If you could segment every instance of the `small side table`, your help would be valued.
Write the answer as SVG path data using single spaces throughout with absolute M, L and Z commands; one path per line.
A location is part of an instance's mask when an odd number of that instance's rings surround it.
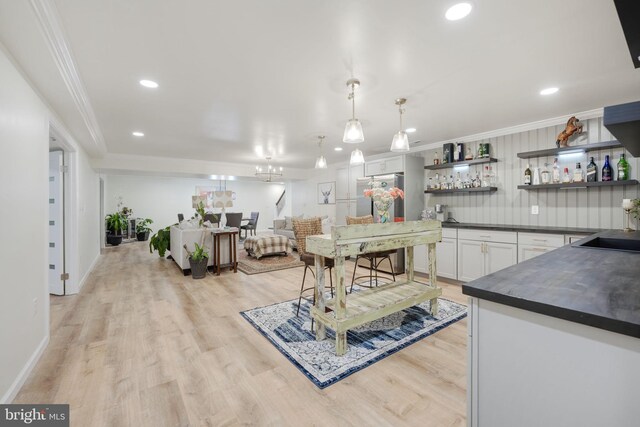
M 221 268 L 226 267 L 230 267 L 237 274 L 237 236 L 239 235 L 239 231 L 236 227 L 228 230 L 218 230 L 212 231 L 213 243 L 212 242 L 213 250 L 213 266 L 216 272 L 216 275 L 220 275 Z M 220 249 L 221 236 L 228 236 L 229 244 L 229 253 L 230 261 L 229 263 L 221 264 L 220 257 L 221 250 Z

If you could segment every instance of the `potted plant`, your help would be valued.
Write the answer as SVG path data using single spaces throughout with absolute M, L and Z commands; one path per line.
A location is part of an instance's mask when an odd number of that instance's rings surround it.
M 120 212 L 116 212 L 106 216 L 107 238 L 107 243 L 115 246 L 119 245 L 122 241 L 122 231 L 126 228 L 127 222 L 126 218 L 123 217 Z
M 149 236 L 152 229 L 148 226 L 154 222 L 148 218 L 141 219 L 143 218 L 138 218 L 136 221 L 136 236 L 138 241 L 145 241 L 149 239 Z
M 195 279 L 200 279 L 205 277 L 207 270 L 208 258 L 209 254 L 204 249 L 204 245 L 202 246 L 198 245 L 198 243 L 194 243 L 196 249 L 192 252 L 190 252 L 186 245 L 182 245 L 189 255 L 189 261 L 191 270 L 192 278 Z
M 167 250 L 170 250 L 170 225 L 164 228 L 157 231 L 151 238 L 149 242 L 150 253 L 153 253 L 153 250 L 157 250 L 160 257 L 164 257 Z

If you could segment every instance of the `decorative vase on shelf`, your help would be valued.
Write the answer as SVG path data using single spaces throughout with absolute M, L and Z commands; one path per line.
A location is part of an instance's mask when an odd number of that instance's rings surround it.
M 380 200 L 378 201 L 374 201 L 374 205 L 379 219 L 379 223 L 386 223 L 390 222 L 389 210 L 393 201 L 394 200 L 386 201 Z
M 223 208 L 221 212 L 220 219 L 220 224 L 219 222 L 220 228 L 225 228 L 227 222 L 225 209 Z

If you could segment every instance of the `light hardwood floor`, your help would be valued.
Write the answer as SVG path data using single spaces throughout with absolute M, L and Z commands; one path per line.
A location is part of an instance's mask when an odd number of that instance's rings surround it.
M 13 403 L 70 403 L 72 426 L 198 426 L 244 425 L 303 426 L 309 425 L 398 426 L 463 426 L 466 422 L 466 318 L 323 390 L 317 388 L 240 315 L 240 311 L 297 297 L 303 269 L 298 268 L 249 276 L 225 272 L 219 277 L 208 275 L 206 279 L 198 280 L 183 276 L 173 261 L 149 254 L 146 243 L 133 243 L 106 250 L 79 295 L 51 298 L 51 341 L 42 358 Z M 459 285 L 442 283 L 444 297 L 466 304 Z

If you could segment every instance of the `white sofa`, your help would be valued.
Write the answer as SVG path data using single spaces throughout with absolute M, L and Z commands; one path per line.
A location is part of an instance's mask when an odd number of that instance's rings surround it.
M 275 219 L 273 223 L 273 228 L 274 234 L 282 235 L 288 237 L 291 244 L 294 249 L 297 248 L 295 237 L 292 225 L 292 220 L 295 218 L 303 218 L 303 215 L 297 217 L 285 217 L 285 219 Z M 331 228 L 334 224 L 334 220 L 325 215 L 321 217 L 322 219 L 322 225 L 323 233 L 327 234 L 331 233 Z
M 188 249 L 192 252 L 195 248 L 194 243 L 202 244 L 204 233 L 204 241 L 205 251 L 209 253 L 208 266 L 213 266 L 213 252 L 212 248 L 213 242 L 213 238 L 211 232 L 212 228 L 186 228 L 182 229 L 175 225 L 170 227 L 170 238 L 171 254 L 173 259 L 183 272 L 186 275 L 190 273 L 189 255 L 182 246 L 186 244 Z M 230 256 L 228 244 L 229 235 L 221 236 L 220 250 L 221 249 L 220 258 L 222 264 L 230 262 Z

